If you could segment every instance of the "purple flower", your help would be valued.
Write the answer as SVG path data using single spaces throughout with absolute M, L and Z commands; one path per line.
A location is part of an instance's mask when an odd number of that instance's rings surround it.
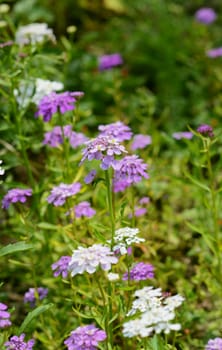
M 221 57 L 222 55 L 222 47 L 217 47 L 219 48 L 215 48 L 207 51 L 206 54 L 208 57 L 213 58 Z
M 9 320 L 10 316 L 10 313 L 6 311 L 8 308 L 8 306 L 2 303 L 0 303 L 0 328 L 4 328 L 7 327 L 11 325 L 11 321 Z
M 54 272 L 53 276 L 56 277 L 60 275 L 61 274 L 63 278 L 66 278 L 68 274 L 68 267 L 70 260 L 71 262 L 71 257 L 69 256 L 62 256 L 59 260 L 51 265 L 51 267 Z
M 118 179 L 118 181 L 115 177 L 113 180 L 113 192 L 115 193 L 120 192 L 124 192 L 126 189 L 127 188 L 131 186 L 132 185 L 124 180 Z
M 204 125 L 200 125 L 197 129 L 197 133 L 198 131 L 201 135 L 212 138 L 213 137 L 214 137 L 213 129 L 210 125 L 206 124 L 202 124 Z
M 154 269 L 153 265 L 141 262 L 136 264 L 135 264 L 133 268 L 130 270 L 129 277 L 130 280 L 134 280 L 137 281 L 150 279 L 154 278 Z M 123 276 L 123 280 L 128 280 L 128 272 L 126 272 Z
M 205 350 L 222 350 L 222 338 L 216 337 L 218 338 L 210 339 L 208 342 L 205 348 Z
M 101 167 L 103 170 L 107 170 L 110 166 L 114 167 L 115 160 L 114 156 L 116 155 L 120 155 L 123 153 L 127 153 L 124 146 L 120 145 L 120 143 L 115 139 L 108 136 L 98 136 L 97 138 L 90 140 L 85 143 L 86 147 L 83 151 L 83 155 L 82 159 L 80 163 L 81 164 L 87 159 L 90 161 L 94 159 L 102 161 L 101 162 Z
M 88 141 L 88 137 L 87 137 L 82 133 L 78 133 L 73 131 L 70 136 L 69 140 L 71 145 L 74 149 L 78 147 L 87 141 Z
M 59 93 L 53 92 L 48 95 L 44 96 L 41 100 L 39 104 L 37 113 L 35 115 L 36 117 L 40 116 L 44 116 L 43 117 L 44 122 L 47 122 L 51 120 L 53 114 L 57 113 L 58 111 L 62 114 L 63 114 L 68 111 L 75 109 L 75 104 L 76 100 L 74 92 L 69 92 Z
M 90 218 L 94 216 L 96 213 L 96 211 L 91 207 L 89 202 L 85 201 L 83 201 L 74 207 L 75 215 L 78 218 L 82 217 L 86 217 Z
M 108 55 L 104 55 L 100 57 L 99 58 L 99 70 L 101 71 L 111 69 L 116 66 L 121 65 L 123 64 L 123 60 L 121 55 L 119 53 L 116 53 Z
M 184 131 L 186 132 L 176 132 L 172 134 L 172 137 L 176 139 L 177 140 L 179 140 L 183 138 L 188 139 L 192 139 L 193 135 L 193 134 L 194 133 L 190 132 Z
M 143 149 L 144 148 L 148 145 L 150 145 L 152 143 L 152 139 L 151 136 L 148 135 L 138 134 L 134 136 L 133 141 L 131 145 L 131 150 Z
M 98 127 L 101 136 L 109 136 L 112 138 L 114 138 L 120 142 L 124 141 L 125 140 L 130 140 L 132 136 L 132 132 L 130 128 L 122 122 L 118 121 L 118 122 L 106 125 L 101 125 Z
M 135 207 L 134 210 L 134 216 L 136 217 L 140 217 L 146 214 L 147 213 L 147 209 L 145 208 L 139 207 Z M 133 218 L 131 217 L 133 216 L 131 212 L 128 216 L 129 218 Z
M 146 178 L 150 178 L 149 177 L 147 173 L 146 174 L 147 164 L 143 163 L 143 160 L 138 157 L 139 156 L 134 155 L 130 156 L 127 156 L 120 160 L 116 162 L 114 169 L 115 169 L 115 174 L 114 181 L 125 180 L 127 184 L 131 184 L 136 183 L 142 180 L 142 177 Z
M 139 200 L 139 204 L 144 205 L 145 204 L 149 204 L 150 202 L 150 198 L 148 197 L 143 197 Z
M 85 326 L 79 327 L 73 331 L 71 333 L 70 337 L 65 340 L 64 343 L 67 346 L 68 350 L 96 350 L 99 342 L 104 341 L 106 338 L 106 332 L 97 328 L 93 325 L 87 325 Z
M 45 298 L 46 297 L 48 293 L 48 289 L 47 288 L 39 287 L 37 288 L 29 288 L 29 289 L 24 295 L 24 303 L 30 303 L 30 307 L 35 307 L 36 303 L 37 300 L 41 300 Z
M 25 335 L 23 332 L 20 336 L 13 336 L 3 345 L 6 346 L 6 350 L 32 350 L 33 347 L 35 343 L 35 340 L 33 339 L 28 340 L 28 342 L 26 342 L 24 341 Z
M 195 16 L 196 20 L 199 22 L 206 24 L 210 24 L 216 20 L 217 16 L 216 12 L 211 8 L 205 8 L 203 7 L 196 11 Z
M 23 203 L 26 202 L 27 198 L 25 198 L 32 195 L 32 189 L 23 189 L 15 188 L 10 190 L 9 190 L 7 194 L 3 197 L 2 204 L 2 208 L 7 209 L 11 205 L 9 204 L 19 202 Z
M 97 171 L 96 173 L 96 170 L 91 170 L 84 179 L 84 181 L 86 184 L 90 184 L 94 179 L 96 175 Z
M 6 41 L 8 42 L 4 42 L 0 44 L 0 48 L 3 48 L 9 46 L 11 46 L 15 43 L 12 41 Z
M 44 136 L 43 144 L 46 144 L 52 147 L 58 147 L 60 143 L 61 145 L 63 142 L 63 132 L 65 137 L 70 137 L 70 136 L 72 132 L 72 126 L 70 125 L 65 125 L 62 131 L 62 127 L 58 126 L 56 126 L 51 130 L 53 131 L 46 132 Z
M 67 198 L 74 195 L 79 192 L 81 188 L 81 184 L 78 182 L 76 182 L 72 184 L 66 184 L 62 183 L 58 186 L 56 186 L 52 189 L 50 194 L 47 198 L 48 203 L 52 203 L 56 206 L 61 206 L 65 203 L 66 199 Z

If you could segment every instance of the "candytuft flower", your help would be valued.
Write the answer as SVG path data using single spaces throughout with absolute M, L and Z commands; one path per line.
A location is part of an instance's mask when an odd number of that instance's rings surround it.
M 108 55 L 104 55 L 100 57 L 99 58 L 99 70 L 101 71 L 111 69 L 116 66 L 121 65 L 123 64 L 123 60 L 122 57 L 119 53 L 116 53 Z
M 2 208 L 7 209 L 11 205 L 9 204 L 19 202 L 23 203 L 26 202 L 27 198 L 28 197 L 32 195 L 32 189 L 23 189 L 15 188 L 10 190 L 9 190 L 7 194 L 3 197 L 2 204 Z
M 4 328 L 7 327 L 11 325 L 10 317 L 10 313 L 7 311 L 8 307 L 8 306 L 2 303 L 0 303 L 0 328 Z
M 33 339 L 28 340 L 28 342 L 26 342 L 24 341 L 25 335 L 23 332 L 20 336 L 13 336 L 3 345 L 6 346 L 6 350 L 32 350 L 35 343 L 35 340 Z
M 205 348 L 205 350 L 222 350 L 222 338 L 216 337 L 218 338 L 210 339 L 208 342 Z
M 97 171 L 96 173 L 96 170 L 92 169 L 94 170 L 92 170 L 88 173 L 84 179 L 84 181 L 86 184 L 90 184 L 94 179 L 96 175 Z
M 109 136 L 112 138 L 114 138 L 120 142 L 127 140 L 130 140 L 132 136 L 132 132 L 130 128 L 122 122 L 118 121 L 118 122 L 110 124 L 104 125 L 100 125 L 98 128 L 100 132 L 100 135 L 105 136 Z
M 36 303 L 37 300 L 41 300 L 45 298 L 46 297 L 48 293 L 48 289 L 47 288 L 39 287 L 37 288 L 29 288 L 29 289 L 24 295 L 24 303 L 29 303 L 30 305 L 30 307 L 35 307 Z
M 71 256 L 62 256 L 59 260 L 51 265 L 51 267 L 54 272 L 53 276 L 56 277 L 57 277 L 61 274 L 63 278 L 66 278 L 68 275 L 68 269 L 69 263 L 71 260 Z
M 98 346 L 98 343 L 106 339 L 106 332 L 97 328 L 93 325 L 87 325 L 85 326 L 79 327 L 73 331 L 71 333 L 70 337 L 65 340 L 64 343 L 67 346 L 68 350 L 96 350 Z
M 216 20 L 217 16 L 216 11 L 215 13 L 214 9 L 206 7 L 207 8 L 203 7 L 196 11 L 195 15 L 195 19 L 199 22 L 206 24 L 210 24 Z
M 219 48 L 215 48 L 207 51 L 206 54 L 208 57 L 213 58 L 221 57 L 222 55 L 222 47 L 217 47 Z
M 187 139 L 192 139 L 193 135 L 193 133 L 191 132 L 186 131 L 184 132 L 176 132 L 172 134 L 172 137 L 177 140 L 184 139 L 182 138 Z
M 206 124 L 202 124 L 204 125 L 200 125 L 197 129 L 197 133 L 198 131 L 201 135 L 212 138 L 213 137 L 214 137 L 213 129 L 210 125 Z
M 115 231 L 114 240 L 115 246 L 113 247 L 113 251 L 116 252 L 120 252 L 121 255 L 126 254 L 127 254 L 127 249 L 133 244 L 137 244 L 145 241 L 145 239 L 140 237 L 138 237 L 139 229 L 135 228 L 123 227 L 125 228 L 121 228 Z
M 96 213 L 97 212 L 93 209 L 88 201 L 84 201 L 82 202 L 81 202 L 74 207 L 75 215 L 78 218 L 82 217 L 86 217 L 90 218 L 94 216 Z
M 52 41 L 54 42 L 56 41 L 55 37 L 51 28 L 48 28 L 48 25 L 45 23 L 31 23 L 31 24 L 24 26 L 20 26 L 15 35 L 15 42 L 22 46 L 26 44 L 30 44 L 32 45 L 43 42 L 47 39 Z
M 154 278 L 154 269 L 153 265 L 146 263 L 141 262 L 134 265 L 134 266 L 130 271 L 128 276 L 128 272 L 123 275 L 123 280 L 128 280 L 128 279 L 137 281 L 150 279 Z
M 152 143 L 152 139 L 151 136 L 148 135 L 138 134 L 134 136 L 133 141 L 131 145 L 131 150 L 136 151 L 134 150 L 140 149 L 144 149 L 146 146 L 151 144 Z
M 118 261 L 117 257 L 115 257 L 113 253 L 108 246 L 106 246 L 99 244 L 95 244 L 88 248 L 80 247 L 76 250 L 74 250 L 71 260 L 69 264 L 69 270 L 71 271 L 71 275 L 74 276 L 77 274 L 82 274 L 86 272 L 93 274 L 96 270 L 99 265 L 103 270 L 110 270 L 112 264 L 116 264 Z
M 71 184 L 66 184 L 62 183 L 58 186 L 56 186 L 52 189 L 50 194 L 47 198 L 48 203 L 51 203 L 55 205 L 56 206 L 62 206 L 65 202 L 67 198 L 72 196 L 79 192 L 81 188 L 81 184 L 79 182 L 75 182 Z
M 110 167 L 114 167 L 115 161 L 116 163 L 115 157 L 116 155 L 120 155 L 123 153 L 127 153 L 124 146 L 120 144 L 117 140 L 108 136 L 99 136 L 96 138 L 85 142 L 86 147 L 83 150 L 83 155 L 82 159 L 80 163 L 81 164 L 87 159 L 90 161 L 96 159 L 94 160 L 99 160 L 101 161 L 101 165 L 100 165 L 103 170 L 107 170 Z
M 150 178 L 149 177 L 146 171 L 148 165 L 144 163 L 142 159 L 135 155 L 131 155 L 133 156 L 126 156 L 122 159 L 116 162 L 114 166 L 115 172 L 114 178 L 114 182 L 119 180 L 123 181 L 123 180 L 127 182 L 125 183 L 131 184 L 136 183 L 142 180 L 142 177 L 147 178 L 145 179 Z

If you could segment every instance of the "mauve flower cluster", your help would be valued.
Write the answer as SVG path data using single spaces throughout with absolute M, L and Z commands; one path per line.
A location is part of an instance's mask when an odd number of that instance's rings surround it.
M 214 137 L 213 129 L 210 125 L 204 124 L 202 125 L 200 125 L 197 129 L 197 133 L 198 131 L 201 135 L 212 138 L 213 137 Z
M 116 155 L 120 155 L 123 153 L 127 153 L 124 146 L 120 144 L 117 140 L 108 136 L 99 136 L 96 138 L 85 142 L 85 146 L 86 146 L 83 150 L 83 155 L 82 159 L 80 163 L 81 164 L 87 159 L 90 161 L 95 160 L 99 160 L 101 161 L 101 165 L 100 165 L 103 170 L 107 170 L 110 167 L 114 167 L 115 161 L 116 163 L 115 157 Z
M 44 123 L 45 122 L 47 122 L 51 120 L 53 114 L 59 112 L 62 114 L 75 109 L 75 104 L 77 100 L 77 98 L 84 94 L 83 92 L 68 92 L 60 93 L 52 92 L 52 93 L 43 97 L 39 103 L 38 108 L 38 110 L 35 115 L 36 117 L 43 116 Z
M 3 345 L 6 346 L 6 350 L 32 350 L 35 343 L 35 340 L 33 339 L 31 339 L 26 342 L 24 341 L 25 335 L 23 332 L 20 336 L 13 336 Z
M 74 149 L 81 145 L 89 139 L 82 133 L 77 133 L 73 131 L 72 130 L 72 126 L 70 125 L 66 125 L 62 127 L 58 126 L 56 126 L 50 131 L 45 133 L 44 137 L 43 144 L 46 144 L 52 147 L 57 147 L 64 142 L 63 137 L 63 136 L 69 139 L 70 144 Z
M 73 331 L 71 333 L 70 337 L 65 340 L 64 343 L 67 346 L 68 350 L 96 350 L 98 346 L 98 343 L 105 340 L 106 339 L 106 335 L 105 331 L 99 329 L 93 325 L 88 325 L 80 327 L 79 327 Z
M 216 337 L 218 338 L 212 339 L 210 339 L 207 344 L 205 348 L 205 350 L 222 350 L 222 338 Z
M 147 212 L 147 208 L 143 206 L 149 204 L 150 200 L 150 198 L 148 197 L 143 197 L 139 200 L 139 204 L 142 206 L 135 206 L 134 208 L 134 212 L 129 214 L 128 217 L 131 218 L 134 216 L 136 217 L 140 217 L 146 214 Z
M 65 202 L 67 198 L 72 196 L 79 192 L 81 188 L 81 184 L 79 182 L 75 182 L 71 184 L 66 184 L 62 183 L 58 186 L 56 186 L 52 189 L 50 194 L 47 198 L 48 203 L 51 203 L 55 205 L 56 206 L 62 206 Z
M 114 138 L 120 142 L 127 140 L 130 140 L 132 136 L 132 132 L 130 128 L 122 122 L 119 121 L 114 123 L 105 125 L 101 125 L 98 127 L 101 136 L 110 136 L 110 138 Z
M 199 22 L 206 24 L 210 24 L 216 20 L 217 16 L 216 11 L 215 13 L 214 9 L 206 7 L 206 8 L 203 7 L 196 11 L 195 15 L 195 19 Z
M 177 140 L 184 139 L 182 138 L 187 139 L 192 139 L 193 137 L 194 136 L 192 132 L 184 131 L 186 132 L 176 132 L 172 134 L 172 137 Z
M 128 272 L 126 272 L 123 276 L 123 280 L 128 280 L 128 279 L 137 281 L 150 279 L 154 278 L 154 269 L 153 265 L 146 263 L 141 262 L 136 264 L 135 264 L 133 268 L 130 271 L 128 276 Z
M 112 264 L 116 264 L 118 261 L 117 257 L 113 253 L 108 246 L 106 246 L 99 244 L 94 244 L 93 246 L 86 248 L 80 246 L 78 249 L 74 250 L 72 256 L 71 260 L 69 264 L 69 270 L 71 271 L 71 275 L 74 276 L 77 274 L 83 274 L 85 271 L 91 274 L 95 272 L 99 265 L 103 270 L 110 270 Z
M 63 278 L 66 278 L 68 275 L 68 267 L 71 260 L 71 256 L 62 256 L 59 260 L 51 265 L 51 267 L 54 272 L 53 276 L 55 277 L 59 277 L 57 276 L 62 275 Z
M 133 139 L 131 146 L 131 150 L 136 151 L 134 150 L 140 149 L 144 149 L 146 146 L 151 144 L 152 142 L 152 137 L 148 135 L 138 134 L 134 136 Z
M 2 204 L 2 208 L 6 209 L 11 205 L 9 204 L 19 202 L 23 203 L 26 202 L 27 198 L 28 197 L 32 195 L 32 189 L 23 189 L 15 188 L 10 190 L 9 190 L 7 194 L 3 197 Z
M 90 218 L 94 216 L 96 213 L 97 212 L 93 209 L 88 201 L 85 201 L 81 202 L 74 207 L 75 215 L 77 218 L 86 217 Z
M 8 307 L 8 306 L 2 303 L 0 303 L 0 328 L 4 328 L 7 327 L 11 325 L 10 317 L 10 313 L 7 311 Z
M 207 51 L 206 54 L 208 57 L 213 58 L 221 57 L 222 55 L 222 47 L 217 47 L 219 48 L 215 48 Z
M 101 71 L 111 69 L 116 66 L 123 64 L 123 60 L 121 55 L 119 53 L 115 53 L 113 54 L 108 55 L 104 55 L 100 57 L 99 58 L 99 70 Z
M 97 173 L 95 169 L 92 170 L 88 173 L 84 179 L 84 181 L 86 184 L 90 184 L 94 179 Z
M 41 300 L 45 298 L 46 297 L 48 293 L 48 289 L 47 288 L 39 287 L 37 288 L 29 288 L 29 289 L 24 295 L 24 303 L 29 303 L 30 305 L 30 307 L 35 307 L 36 303 L 37 300 Z

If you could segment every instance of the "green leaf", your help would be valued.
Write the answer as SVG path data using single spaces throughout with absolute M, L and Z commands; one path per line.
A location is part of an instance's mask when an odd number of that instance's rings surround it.
M 19 334 L 23 333 L 25 330 L 29 325 L 33 319 L 38 317 L 41 314 L 46 311 L 50 309 L 53 305 L 51 302 L 50 304 L 44 305 L 38 307 L 34 310 L 28 313 L 28 314 L 21 325 L 19 329 Z
M 42 229 L 51 230 L 58 230 L 59 228 L 59 226 L 55 225 L 45 222 L 42 222 L 38 224 L 37 227 Z
M 28 244 L 24 242 L 17 242 L 13 244 L 10 244 L 0 249 L 0 257 L 6 255 L 21 251 L 28 250 L 32 248 L 33 248 L 33 246 L 32 244 Z
M 210 188 L 204 184 L 200 182 L 189 174 L 185 172 L 185 176 L 193 183 L 199 187 L 205 190 L 206 191 L 210 192 Z
M 211 235 L 207 234 L 204 230 L 199 227 L 197 227 L 194 225 L 188 222 L 185 223 L 189 226 L 187 227 L 191 228 L 194 232 L 195 231 L 202 235 L 205 240 L 205 241 L 208 246 L 212 251 L 216 256 L 216 251 L 214 246 L 213 241 L 215 241 L 215 238 Z

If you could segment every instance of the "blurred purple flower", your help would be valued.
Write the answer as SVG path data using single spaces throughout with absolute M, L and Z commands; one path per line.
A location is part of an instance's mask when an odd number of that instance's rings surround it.
M 188 139 L 192 139 L 193 135 L 193 133 L 191 132 L 186 131 L 184 132 L 176 132 L 172 134 L 172 137 L 176 139 L 177 140 L 179 140 L 183 138 Z
M 126 189 L 127 188 L 131 186 L 131 183 L 129 183 L 125 180 L 118 179 L 114 178 L 113 181 L 113 192 L 116 193 L 120 192 L 124 192 Z
M 150 203 L 150 198 L 148 197 L 143 197 L 139 200 L 139 204 L 143 205 L 146 204 Z
M 23 203 L 26 202 L 27 198 L 25 197 L 28 197 L 32 195 L 32 189 L 23 189 L 16 188 L 9 190 L 7 194 L 3 197 L 2 204 L 2 208 L 7 209 L 11 205 L 9 204 L 19 202 Z
M 216 11 L 215 13 L 214 9 L 206 7 L 206 8 L 203 7 L 196 11 L 195 15 L 195 19 L 199 22 L 206 24 L 210 24 L 216 20 L 217 16 Z
M 63 278 L 66 278 L 68 275 L 68 267 L 69 263 L 71 260 L 71 256 L 62 256 L 59 260 L 52 264 L 51 267 L 54 272 L 53 276 L 56 277 L 57 277 L 61 274 Z
M 206 54 L 208 57 L 213 58 L 221 57 L 222 55 L 222 47 L 217 47 L 219 48 L 215 48 L 207 51 Z
M 205 350 L 222 350 L 222 338 L 216 337 L 218 338 L 210 339 L 208 342 L 205 348 Z
M 62 114 L 63 114 L 68 111 L 75 109 L 75 104 L 76 100 L 74 92 L 69 92 L 59 93 L 53 92 L 48 95 L 44 96 L 39 103 L 38 110 L 35 115 L 36 117 L 43 116 L 44 123 L 45 122 L 47 122 L 51 120 L 53 114 L 57 113 L 58 111 Z
M 48 293 L 48 289 L 47 288 L 39 287 L 37 288 L 29 288 L 29 289 L 24 295 L 24 303 L 30 303 L 30 307 L 35 307 L 36 303 L 37 300 L 41 300 L 45 298 L 46 297 Z
M 28 340 L 28 342 L 26 342 L 24 341 L 25 335 L 23 332 L 20 336 L 12 336 L 5 344 L 4 342 L 4 346 L 6 346 L 6 350 L 32 350 L 35 343 L 35 340 L 33 339 Z
M 74 207 L 75 215 L 78 218 L 82 217 L 86 217 L 90 218 L 94 216 L 96 213 L 96 211 L 91 207 L 89 202 L 88 201 L 85 201 L 81 202 Z
M 85 326 L 79 327 L 73 331 L 71 333 L 70 337 L 65 340 L 64 343 L 67 346 L 68 350 L 96 350 L 98 347 L 98 343 L 105 340 L 106 338 L 106 332 L 97 328 L 93 325 L 87 325 Z
M 101 136 L 109 136 L 112 138 L 114 138 L 120 142 L 127 140 L 130 140 L 132 136 L 132 132 L 130 128 L 122 122 L 118 121 L 118 122 L 110 124 L 105 125 L 101 125 L 98 127 Z
M 88 137 L 86 137 L 83 133 L 79 133 L 72 131 L 72 132 L 69 139 L 70 143 L 70 144 L 74 149 L 85 143 L 87 140 L 88 142 Z
M 78 182 L 77 182 L 70 184 L 66 184 L 62 183 L 58 186 L 56 186 L 52 189 L 50 194 L 47 198 L 48 203 L 51 203 L 55 205 L 56 206 L 61 206 L 65 203 L 66 199 L 67 198 L 72 196 L 79 192 L 81 188 L 81 184 Z
M 134 216 L 136 217 L 140 217 L 146 214 L 147 213 L 147 209 L 145 208 L 139 207 L 135 207 L 134 210 Z M 127 216 L 130 218 L 132 218 L 133 214 L 131 213 Z
M 120 160 L 116 162 L 114 168 L 115 170 L 114 181 L 125 180 L 127 184 L 131 184 L 136 183 L 142 180 L 142 177 L 147 178 L 145 179 L 150 178 L 149 177 L 146 171 L 148 165 L 144 163 L 142 159 L 135 155 L 131 155 L 133 156 L 127 156 Z
M 70 136 L 72 132 L 72 126 L 70 125 L 65 125 L 62 131 L 62 127 L 58 126 L 56 126 L 50 131 L 45 133 L 44 137 L 43 144 L 46 144 L 52 147 L 58 147 L 60 143 L 61 145 L 63 142 L 63 132 L 65 137 L 70 137 Z
M 150 279 L 154 278 L 154 269 L 153 265 L 141 262 L 136 264 L 135 264 L 133 268 L 130 270 L 129 277 L 130 280 L 134 280 L 137 281 Z M 123 280 L 128 280 L 128 272 L 126 272 L 123 276 Z
M 104 55 L 100 57 L 99 58 L 99 70 L 101 71 L 111 69 L 116 66 L 121 65 L 123 64 L 123 60 L 121 55 L 119 53 L 116 53 L 108 55 Z
M 9 318 L 10 318 L 10 313 L 7 311 L 8 307 L 8 306 L 2 303 L 0 303 L 0 328 L 4 328 L 7 327 L 11 325 L 11 322 Z
M 131 145 L 131 150 L 143 149 L 144 148 L 148 145 L 150 145 L 152 143 L 152 139 L 151 136 L 148 135 L 138 134 L 134 136 L 133 141 Z
M 97 171 L 96 173 L 96 170 L 91 170 L 84 179 L 84 181 L 86 184 L 90 184 L 94 179 L 96 175 Z
M 100 165 L 103 170 L 107 170 L 110 166 L 114 167 L 115 160 L 114 156 L 116 155 L 120 155 L 123 153 L 127 153 L 124 146 L 120 144 L 117 140 L 108 136 L 99 136 L 96 138 L 85 142 L 86 147 L 83 150 L 83 155 L 82 159 L 80 163 L 81 164 L 87 159 L 90 161 L 95 159 L 96 160 L 101 160 L 101 165 Z
M 9 47 L 7 46 L 11 46 L 15 43 L 12 41 L 8 41 L 6 42 L 0 43 L 0 48 Z
M 202 124 L 204 125 L 200 125 L 197 129 L 197 133 L 198 131 L 201 135 L 212 138 L 213 137 L 214 137 L 213 129 L 210 125 L 206 124 Z

